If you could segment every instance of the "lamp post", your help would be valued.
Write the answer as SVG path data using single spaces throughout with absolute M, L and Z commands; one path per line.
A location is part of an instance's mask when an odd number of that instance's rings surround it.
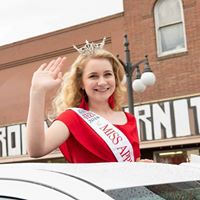
M 146 86 L 150 86 L 154 84 L 156 79 L 149 65 L 148 58 L 147 54 L 144 59 L 134 64 L 131 63 L 130 52 L 129 48 L 129 44 L 127 35 L 124 36 L 125 57 L 125 63 L 119 59 L 123 66 L 125 71 L 127 84 L 128 100 L 128 104 L 129 112 L 133 114 L 134 114 L 134 97 L 133 90 L 137 92 L 142 92 L 145 90 Z M 141 76 L 140 69 L 141 68 L 139 68 L 142 63 L 144 64 L 144 70 Z M 133 73 L 136 69 L 136 78 L 132 83 L 132 77 Z

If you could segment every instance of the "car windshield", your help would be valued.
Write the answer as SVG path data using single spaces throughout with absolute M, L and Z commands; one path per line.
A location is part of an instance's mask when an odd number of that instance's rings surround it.
M 112 190 L 106 191 L 107 194 L 116 200 L 175 200 L 179 199 L 184 200 L 191 200 L 189 199 L 196 200 L 200 200 L 200 181 L 192 181 L 190 182 L 172 183 L 168 184 L 164 184 L 141 187 L 135 187 L 122 189 Z

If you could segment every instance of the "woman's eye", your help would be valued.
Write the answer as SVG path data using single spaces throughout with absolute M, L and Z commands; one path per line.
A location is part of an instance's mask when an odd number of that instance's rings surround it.
M 92 75 L 90 76 L 88 77 L 90 78 L 97 78 L 97 75 Z
M 110 73 L 106 73 L 105 76 L 112 76 L 114 74 Z

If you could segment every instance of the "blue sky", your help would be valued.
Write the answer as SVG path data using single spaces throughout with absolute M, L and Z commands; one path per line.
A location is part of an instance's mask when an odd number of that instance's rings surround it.
M 123 0 L 101 0 L 97 1 L 93 0 L 34 0 L 1 0 L 0 11 L 0 46 L 35 36 L 50 32 L 78 24 L 96 19 L 114 14 L 123 11 Z

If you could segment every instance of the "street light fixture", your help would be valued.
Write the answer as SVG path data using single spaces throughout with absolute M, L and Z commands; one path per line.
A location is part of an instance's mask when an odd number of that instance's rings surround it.
M 151 69 L 149 65 L 148 58 L 147 54 L 144 59 L 134 64 L 131 63 L 130 52 L 129 48 L 129 44 L 127 35 L 124 36 L 125 58 L 125 63 L 121 60 L 119 59 L 123 66 L 125 71 L 127 84 L 128 100 L 128 104 L 129 112 L 133 114 L 134 114 L 134 103 L 133 90 L 136 92 L 143 92 L 146 88 L 146 86 L 151 86 L 155 83 L 156 79 L 156 78 Z M 141 76 L 139 65 L 143 63 L 144 65 L 144 70 L 142 74 Z M 136 69 L 136 78 L 132 83 L 132 77 L 133 73 Z

